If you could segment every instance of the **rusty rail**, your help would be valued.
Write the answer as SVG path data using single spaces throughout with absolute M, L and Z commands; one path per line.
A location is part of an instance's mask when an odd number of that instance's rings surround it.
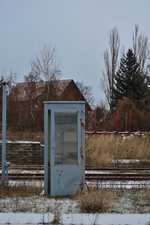
M 95 166 L 86 166 L 85 175 L 86 182 L 87 181 L 137 181 L 150 181 L 150 167 L 148 164 L 144 165 L 140 165 L 140 167 L 127 164 L 128 165 L 117 165 L 119 164 L 111 165 L 112 164 L 105 166 L 101 167 Z M 10 181 L 11 180 L 39 180 L 43 181 L 44 179 L 44 169 L 43 165 L 12 165 L 9 169 L 8 176 Z
M 150 181 L 150 173 L 148 174 L 139 173 L 129 174 L 131 173 L 125 174 L 99 174 L 91 173 L 89 174 L 85 174 L 85 180 L 88 181 Z M 38 173 L 9 173 L 9 180 L 41 180 L 41 182 L 44 178 L 44 174 Z

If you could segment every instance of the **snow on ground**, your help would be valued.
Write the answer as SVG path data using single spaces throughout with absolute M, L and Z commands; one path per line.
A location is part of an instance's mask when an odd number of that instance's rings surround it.
M 118 159 L 116 160 L 112 160 L 112 163 L 119 163 L 123 164 L 136 163 L 140 163 L 140 160 L 136 159 Z
M 36 141 L 14 141 L 8 140 L 5 142 L 9 143 L 13 143 L 26 144 L 40 144 L 40 142 Z M 2 142 L 1 140 L 0 143 Z
M 132 181 L 128 180 L 130 181 L 112 181 L 96 182 L 97 181 L 90 183 L 92 182 L 87 182 L 87 186 L 89 184 L 93 186 L 91 187 L 102 188 L 121 189 L 123 188 L 130 189 L 136 188 L 137 189 L 147 188 L 145 189 L 150 189 L 150 181 Z
M 112 189 L 112 193 L 116 191 L 115 188 L 120 189 L 120 194 L 119 195 L 112 204 L 111 208 L 105 213 L 83 213 L 80 211 L 79 204 L 77 200 L 67 198 L 57 199 L 47 198 L 43 196 L 38 196 L 19 198 L 16 197 L 10 198 L 5 197 L 0 199 L 0 224 L 23 224 L 42 224 L 46 223 L 50 224 L 54 224 L 54 219 L 56 224 L 71 225 L 150 225 L 150 203 L 149 198 L 143 188 L 150 190 L 150 181 L 140 182 L 135 182 L 129 181 L 125 183 L 119 182 L 103 182 L 98 184 L 93 182 L 92 186 L 100 188 L 107 188 Z M 34 185 L 41 186 L 43 187 L 43 181 L 39 182 L 34 182 Z M 133 187 L 136 188 L 138 194 L 134 194 L 137 193 L 132 191 Z M 11 181 L 11 185 L 16 183 L 15 181 Z M 31 181 L 29 185 L 33 185 Z M 141 197 L 137 199 L 137 195 Z M 144 190 L 138 190 L 142 188 Z M 121 163 L 125 163 L 124 161 Z
M 67 225 L 129 225 L 150 225 L 150 205 L 149 201 L 145 202 L 145 197 L 147 201 L 148 194 L 150 193 L 143 190 L 138 190 L 138 193 L 136 190 L 124 189 L 125 190 L 112 190 L 114 196 L 118 191 L 120 192 L 116 196 L 116 198 L 112 204 L 111 208 L 107 210 L 107 213 L 94 213 L 96 214 L 83 213 L 80 211 L 79 204 L 77 200 L 72 198 L 49 198 L 42 195 L 38 196 L 28 197 L 5 197 L 0 199 L 0 224 L 36 224 L 53 223 L 55 218 L 60 224 Z M 136 199 L 138 195 L 140 198 Z
M 70 213 L 72 214 L 62 214 L 61 216 L 60 223 L 66 225 L 149 225 L 150 223 L 150 214 L 82 214 L 84 213 L 79 214 L 73 213 L 75 214 Z M 41 224 L 48 223 L 50 224 L 54 219 L 54 215 L 52 214 L 44 214 L 22 213 L 1 213 L 0 216 L 0 224 Z

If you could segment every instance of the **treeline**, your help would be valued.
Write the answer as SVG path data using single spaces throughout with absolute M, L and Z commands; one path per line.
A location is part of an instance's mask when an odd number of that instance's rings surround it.
M 109 37 L 109 48 L 104 51 L 104 57 L 105 69 L 103 72 L 103 77 L 102 81 L 107 102 L 109 107 L 109 112 L 100 107 L 95 108 L 97 112 L 101 112 L 104 116 L 100 122 L 99 114 L 96 113 L 97 129 L 114 130 L 124 131 L 125 130 L 133 131 L 140 130 L 145 131 L 150 130 L 150 75 L 150 71 L 148 38 L 144 34 L 139 31 L 138 25 L 135 25 L 135 27 L 132 38 L 132 48 L 129 48 L 125 53 L 125 49 L 119 59 L 120 40 L 118 31 L 116 27 L 110 32 Z
M 24 130 L 39 131 L 43 130 L 44 112 L 44 106 L 43 102 L 47 100 L 58 100 L 56 93 L 55 87 L 51 81 L 47 82 L 33 82 L 17 84 L 14 86 L 8 86 L 7 105 L 7 126 L 9 129 L 18 131 L 19 130 Z M 41 87 L 37 87 L 37 85 L 41 84 Z
M 104 63 L 105 67 L 101 81 L 105 95 L 107 101 L 95 106 L 93 104 L 94 100 L 90 86 L 86 86 L 81 82 L 77 82 L 76 84 L 87 101 L 93 107 L 93 112 L 86 114 L 87 128 L 91 130 L 110 131 L 114 130 L 119 131 L 150 131 L 150 57 L 149 52 L 148 39 L 139 29 L 138 25 L 135 25 L 132 37 L 132 43 L 129 49 L 120 51 L 120 41 L 118 29 L 114 28 L 109 35 L 109 46 L 104 52 Z M 56 62 L 56 51 L 50 47 L 44 47 L 40 53 L 39 57 L 32 61 L 30 73 L 24 77 L 24 84 L 21 88 L 13 81 L 15 80 L 12 74 L 9 78 L 8 95 L 7 125 L 14 129 L 23 129 L 38 130 L 43 129 L 43 101 L 48 100 L 59 100 L 57 94 L 58 90 L 56 86 L 53 85 L 52 81 L 57 81 L 61 75 L 61 71 L 58 64 Z M 41 83 L 44 82 L 42 86 L 37 88 L 37 83 Z
M 52 82 L 59 79 L 61 72 L 59 66 L 56 61 L 56 53 L 55 49 L 50 46 L 45 46 L 40 52 L 39 56 L 36 57 L 31 63 L 31 69 L 28 75 L 24 76 L 24 83 L 21 84 L 16 82 L 16 74 L 12 73 L 4 79 L 8 81 L 7 92 L 7 128 L 15 130 L 30 130 L 34 131 L 39 130 L 43 130 L 43 101 L 50 100 L 57 100 L 56 91 L 57 91 Z

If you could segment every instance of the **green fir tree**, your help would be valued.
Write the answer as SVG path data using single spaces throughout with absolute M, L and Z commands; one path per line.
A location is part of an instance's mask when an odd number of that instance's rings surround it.
M 137 62 L 136 57 L 133 52 L 132 49 L 129 49 L 126 55 L 124 55 L 121 59 L 120 66 L 116 74 L 115 79 L 113 90 L 113 96 L 112 107 L 114 108 L 116 105 L 119 99 L 122 99 L 123 97 L 128 98 L 132 100 L 138 105 L 139 100 L 143 99 L 148 93 L 149 92 L 147 79 L 146 75 L 140 73 L 140 70 L 139 65 Z

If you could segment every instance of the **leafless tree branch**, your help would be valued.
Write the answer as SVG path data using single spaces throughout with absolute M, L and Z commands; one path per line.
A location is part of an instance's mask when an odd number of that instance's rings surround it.
M 140 70 L 142 74 L 145 74 L 146 72 L 147 67 L 146 64 L 147 59 L 148 61 L 149 53 L 148 39 L 143 33 L 139 33 L 139 27 L 136 23 L 134 30 L 133 37 L 132 36 L 133 45 L 133 49 L 135 56 L 136 54 L 137 61 L 139 64 Z
M 110 107 L 112 99 L 112 91 L 114 84 L 114 80 L 117 67 L 118 56 L 119 54 L 120 42 L 119 33 L 116 27 L 114 27 L 109 34 L 109 49 L 106 49 L 104 52 L 103 57 L 105 66 L 105 70 L 103 72 L 103 76 L 101 81 L 103 86 L 103 90 L 106 97 L 107 101 Z

